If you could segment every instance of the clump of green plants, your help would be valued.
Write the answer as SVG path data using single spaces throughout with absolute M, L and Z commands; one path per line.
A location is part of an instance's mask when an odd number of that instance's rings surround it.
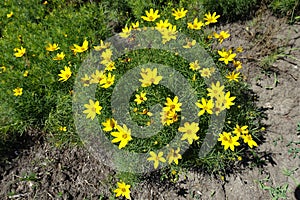
M 230 37 L 230 33 L 226 30 L 211 33 L 210 28 L 218 23 L 221 16 L 214 11 L 196 15 L 183 7 L 173 8 L 168 5 L 162 11 L 152 8 L 145 10 L 139 19 L 129 19 L 121 32 L 107 39 L 111 34 L 111 28 L 108 24 L 110 17 L 106 6 L 98 3 L 80 3 L 80 1 L 69 1 L 67 6 L 59 1 L 47 2 L 38 2 L 26 0 L 21 2 L 9 1 L 1 2 L 0 16 L 4 16 L 0 42 L 3 47 L 0 51 L 1 65 L 0 99 L 2 103 L 0 111 L 0 136 L 4 139 L 10 132 L 20 134 L 29 128 L 37 128 L 45 131 L 53 139 L 56 146 L 67 144 L 83 144 L 100 151 L 100 155 L 110 154 L 108 164 L 120 172 L 117 177 L 117 187 L 112 190 L 116 197 L 123 196 L 130 199 L 130 189 L 137 180 L 134 173 L 145 174 L 160 168 L 166 176 L 175 181 L 180 171 L 192 168 L 200 168 L 207 172 L 223 174 L 228 171 L 236 164 L 246 160 L 252 155 L 259 143 L 261 127 L 260 122 L 261 114 L 253 102 L 254 96 L 250 93 L 249 86 L 244 82 L 241 71 L 242 63 L 237 57 L 243 50 L 242 46 L 224 50 L 218 46 Z
M 270 6 L 274 12 L 280 15 L 281 16 L 289 16 L 290 18 L 290 22 L 292 22 L 296 21 L 300 19 L 300 4 L 299 0 L 273 0 L 270 4 Z

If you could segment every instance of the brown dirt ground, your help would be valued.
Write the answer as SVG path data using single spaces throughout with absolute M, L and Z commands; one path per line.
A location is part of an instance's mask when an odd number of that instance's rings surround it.
M 266 141 L 257 149 L 265 158 L 266 162 L 263 167 L 249 167 L 233 174 L 226 176 L 224 181 L 209 175 L 193 172 L 189 172 L 181 175 L 178 182 L 173 185 L 160 185 L 155 182 L 143 182 L 132 188 L 132 199 L 198 199 L 237 200 L 241 199 L 248 200 L 271 199 L 269 192 L 260 188 L 257 181 L 261 180 L 269 176 L 269 180 L 266 185 L 276 187 L 288 183 L 287 200 L 295 199 L 294 192 L 297 186 L 295 180 L 300 182 L 300 160 L 299 153 L 295 159 L 289 152 L 292 148 L 300 148 L 300 144 L 290 143 L 291 141 L 299 142 L 300 138 L 296 131 L 297 124 L 300 120 L 300 86 L 300 24 L 288 25 L 285 19 L 273 17 L 268 11 L 264 10 L 253 19 L 249 21 L 224 24 L 220 29 L 227 30 L 231 33 L 231 40 L 223 43 L 224 47 L 231 47 L 244 46 L 242 57 L 245 78 L 252 86 L 253 91 L 258 94 L 258 106 L 263 108 L 268 117 L 264 122 L 267 128 L 265 137 Z M 115 187 L 112 183 L 114 172 L 89 155 L 87 151 L 81 147 L 65 148 L 57 148 L 41 140 L 35 140 L 33 145 L 27 149 L 16 151 L 15 158 L 0 166 L 0 199 L 98 199 L 102 196 L 110 195 L 109 188 Z M 275 62 L 262 66 L 269 69 L 269 73 L 262 73 L 260 65 L 276 51 L 280 53 Z M 289 177 L 283 174 L 284 169 L 290 170 L 295 169 L 293 175 Z M 27 181 L 21 178 L 27 175 Z M 30 173 L 37 175 L 30 178 Z

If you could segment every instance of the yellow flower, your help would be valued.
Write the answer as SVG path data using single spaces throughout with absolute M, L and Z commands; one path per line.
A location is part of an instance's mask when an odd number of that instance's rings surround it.
M 81 77 L 81 82 L 83 82 L 83 86 L 85 87 L 89 86 L 91 82 L 91 78 L 86 74 L 85 75 L 82 79 Z
M 63 60 L 65 56 L 65 55 L 62 51 L 61 53 L 57 53 L 56 57 L 53 58 L 53 60 Z
M 221 31 L 220 34 L 216 33 L 214 33 L 214 37 L 219 40 L 220 45 L 222 43 L 224 39 L 226 39 L 230 37 L 230 33 L 229 35 L 228 31 Z
M 60 70 L 61 73 L 57 75 L 61 77 L 61 78 L 58 80 L 64 82 L 66 81 L 71 77 L 72 73 L 70 67 L 65 66 L 64 69 L 65 70 Z
M 151 157 L 147 158 L 148 161 L 154 161 L 154 169 L 158 169 L 156 168 L 159 166 L 159 162 L 164 162 L 162 163 L 166 162 L 166 160 L 163 156 L 163 152 L 159 152 L 157 155 L 155 152 L 151 151 L 149 153 Z
M 210 114 L 214 113 L 212 111 L 214 105 L 212 100 L 206 100 L 206 99 L 202 97 L 201 102 L 202 103 L 196 102 L 196 106 L 202 109 L 198 114 L 198 116 L 200 116 L 204 114 L 206 112 Z
M 59 130 L 65 132 L 67 131 L 67 128 L 62 126 L 61 127 L 60 125 Z
M 227 108 L 225 109 L 230 109 L 230 106 L 234 105 L 236 103 L 231 102 L 236 98 L 235 96 L 231 97 L 230 96 L 230 91 L 228 91 L 225 96 L 225 100 L 226 102 L 224 106 Z
M 115 132 L 111 132 L 111 134 L 113 137 L 117 137 L 112 140 L 112 143 L 116 143 L 120 142 L 118 148 L 120 149 L 125 147 L 128 143 L 128 142 L 132 140 L 131 133 L 131 131 L 124 123 L 122 128 L 120 125 L 116 125 L 116 129 L 119 131 Z
M 47 51 L 54 51 L 59 49 L 61 48 L 57 45 L 59 44 L 54 43 L 53 46 L 50 42 L 46 48 Z
M 126 24 L 125 28 L 122 28 L 122 32 L 118 35 L 120 35 L 120 37 L 125 38 L 129 37 L 132 29 L 131 27 L 128 28 Z
M 6 71 L 6 67 L 5 66 L 1 66 L 3 67 L 0 67 L 1 70 L 0 73 L 2 73 Z
M 114 74 L 113 77 L 111 73 L 108 73 L 107 77 L 104 73 L 104 78 L 98 83 L 100 83 L 102 88 L 108 88 L 112 85 L 114 84 L 115 76 Z
M 240 135 L 244 135 L 248 134 L 248 128 L 247 130 L 248 126 L 242 126 L 240 127 L 237 123 L 236 126 L 233 131 L 233 132 L 236 136 L 240 137 Z
M 222 57 L 218 59 L 220 60 L 218 61 L 224 61 L 224 62 L 227 66 L 228 62 L 233 61 L 236 55 L 234 52 L 233 54 L 231 48 L 229 51 L 221 50 L 223 51 L 218 51 L 218 54 Z
M 236 52 L 239 53 L 243 52 L 243 48 L 244 47 L 240 46 L 236 48 Z
M 135 22 L 137 23 L 132 23 L 131 25 L 132 29 L 137 30 L 139 30 L 139 21 Z
M 188 28 L 191 29 L 196 30 L 200 30 L 202 26 L 204 26 L 203 22 L 201 21 L 198 22 L 198 18 L 195 18 L 193 22 L 194 23 L 188 23 Z
M 210 68 L 202 68 L 204 69 L 200 70 L 201 74 L 201 77 L 205 77 L 209 78 L 210 77 L 212 73 Z
M 162 43 L 164 44 L 169 41 L 173 39 L 175 40 L 177 36 L 176 26 L 174 26 L 170 25 L 169 27 L 165 29 L 161 29 L 159 30 L 162 35 Z
M 229 147 L 233 152 L 235 146 L 239 146 L 240 144 L 241 143 L 237 142 L 239 138 L 236 136 L 232 137 L 230 131 L 229 133 L 225 132 L 223 132 L 223 133 L 219 135 L 219 137 L 218 141 L 221 141 L 221 145 L 224 146 L 224 150 L 227 150 Z
M 195 61 L 189 64 L 190 67 L 188 67 L 194 71 L 201 69 L 200 68 L 198 61 L 198 60 Z
M 72 45 L 74 46 L 69 48 L 73 51 L 74 54 L 79 53 L 81 53 L 87 50 L 88 50 L 88 41 L 86 40 L 85 39 L 82 45 L 83 46 L 76 45 L 78 44 L 74 44 Z
M 174 8 L 173 11 L 172 15 L 175 16 L 175 20 L 177 20 L 186 16 L 186 14 L 188 11 L 189 10 L 184 10 L 184 8 L 181 8 L 181 10 L 179 9 L 175 10 Z
M 188 140 L 189 144 L 192 144 L 193 140 L 198 140 L 199 138 L 196 134 L 199 130 L 199 128 L 198 123 L 193 122 L 190 124 L 189 122 L 185 122 L 184 125 L 184 127 L 179 127 L 178 130 L 179 131 L 184 133 L 181 139 L 182 140 Z
M 147 10 L 146 12 L 146 16 L 143 16 L 141 17 L 143 20 L 152 22 L 156 20 L 156 19 L 160 17 L 160 15 L 158 15 L 158 11 L 159 12 L 157 9 L 154 13 L 154 10 L 151 8 L 149 12 Z
M 169 154 L 167 155 L 168 161 L 169 165 L 170 164 L 174 161 L 177 166 L 178 164 L 178 159 L 182 159 L 182 157 L 180 153 L 179 155 L 180 150 L 179 146 L 176 151 L 172 148 L 170 150 Z
M 112 50 L 110 49 L 106 49 L 106 50 L 102 52 L 100 57 L 102 58 L 101 62 L 100 63 L 106 66 L 113 61 L 111 60 L 112 54 Z
M 244 143 L 247 143 L 250 148 L 253 148 L 253 146 L 258 146 L 256 142 L 253 140 L 251 135 L 249 134 L 245 134 L 247 135 L 242 135 L 242 137 L 244 141 Z
M 103 40 L 100 40 L 100 45 L 98 46 L 94 46 L 94 50 L 97 51 L 102 51 L 100 50 L 108 48 L 111 44 L 112 43 L 106 42 L 108 43 L 104 43 Z
M 105 75 L 103 71 L 96 70 L 95 73 L 94 72 L 91 76 L 91 82 L 89 83 L 93 83 L 97 84 L 100 83 L 104 78 L 105 80 Z
M 122 196 L 121 195 L 127 199 L 130 199 L 130 189 L 129 191 L 130 185 L 126 185 L 126 183 L 122 182 L 117 182 L 118 188 L 114 190 L 114 193 L 116 193 L 116 197 Z
M 206 21 L 205 24 L 208 25 L 212 23 L 216 23 L 218 18 L 221 16 L 219 15 L 216 16 L 216 12 L 212 13 L 214 14 L 212 16 L 210 12 L 209 11 L 206 15 L 205 13 L 205 17 L 204 20 Z
M 141 82 L 142 82 L 142 87 L 147 87 L 152 85 L 153 84 L 158 85 L 160 81 L 161 81 L 163 77 L 162 76 L 158 76 L 157 73 L 157 68 L 155 68 L 152 70 L 149 68 L 146 69 L 146 70 L 143 68 L 141 73 L 140 73 L 142 77 L 143 78 L 138 80 Z
M 27 77 L 29 72 L 26 70 L 23 74 L 24 77 Z
M 14 94 L 14 96 L 21 96 L 23 92 L 23 88 L 18 87 L 13 90 Z
M 99 101 L 94 102 L 94 101 L 90 99 L 89 102 L 89 104 L 84 104 L 84 107 L 87 108 L 87 109 L 82 112 L 88 115 L 87 116 L 86 118 L 91 118 L 93 120 L 95 118 L 96 114 L 101 114 L 102 107 L 99 105 Z
M 192 42 L 188 41 L 186 45 L 183 46 L 183 48 L 190 48 L 196 44 L 196 40 L 192 40 Z
M 168 22 L 168 19 L 164 20 L 166 21 L 160 20 L 160 22 L 158 23 L 156 23 L 156 29 L 159 30 L 169 28 L 167 27 L 172 26 L 172 24 Z
M 234 71 L 230 73 L 225 77 L 230 81 L 228 82 L 233 81 L 239 82 L 238 81 L 238 77 L 239 79 L 240 72 L 236 73 Z
M 107 64 L 104 70 L 107 71 L 114 71 L 112 70 L 116 69 L 115 64 L 115 62 L 111 61 L 111 62 Z
M 242 69 L 242 63 L 239 61 L 233 60 L 233 65 L 236 69 L 236 71 L 240 71 L 238 70 Z
M 116 128 L 117 123 L 112 117 L 111 119 L 107 119 L 105 123 L 104 121 L 102 124 L 104 126 L 103 130 L 107 132 L 111 131 Z
M 207 96 L 210 96 L 212 98 L 219 98 L 219 96 L 224 96 L 224 90 L 223 92 L 224 86 L 224 85 L 221 86 L 219 81 L 218 80 L 216 84 L 212 83 L 211 86 L 211 88 L 207 88 L 208 93 L 209 92 Z
M 135 97 L 136 97 L 134 101 L 138 103 L 136 104 L 141 104 L 143 102 L 147 100 L 146 93 L 144 92 L 139 93 L 141 94 L 136 94 Z
M 170 110 L 168 111 L 163 111 L 160 113 L 161 117 L 161 123 L 164 125 L 168 125 L 168 126 L 177 121 L 178 121 L 178 116 L 175 111 L 170 111 Z
M 7 18 L 11 18 L 13 16 L 13 12 L 11 11 L 8 15 L 7 13 Z
M 164 104 L 167 106 L 163 108 L 163 111 L 172 111 L 177 112 L 181 111 L 181 107 L 182 103 L 179 103 L 178 100 L 178 96 L 175 96 L 173 100 L 168 97 L 167 97 L 166 101 L 168 101 Z
M 15 48 L 14 51 L 17 53 L 14 53 L 14 56 L 17 57 L 22 57 L 26 52 L 26 48 L 24 48 L 21 46 L 20 50 L 19 48 Z

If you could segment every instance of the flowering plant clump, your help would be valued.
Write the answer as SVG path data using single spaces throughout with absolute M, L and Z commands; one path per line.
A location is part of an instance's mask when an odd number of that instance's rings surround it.
M 242 46 L 229 49 L 218 48 L 222 43 L 230 37 L 230 32 L 226 30 L 210 33 L 221 17 L 215 12 L 207 12 L 203 16 L 191 14 L 187 8 L 180 7 L 161 10 L 153 8 L 144 11 L 140 18 L 128 22 L 114 40 L 104 40 L 112 33 L 108 26 L 103 25 L 114 17 L 107 14 L 102 4 L 93 3 L 80 7 L 80 14 L 72 12 L 79 6 L 71 3 L 69 7 L 59 3 L 43 3 L 31 5 L 30 0 L 25 0 L 16 4 L 12 1 L 0 2 L 1 13 L 5 13 L 3 20 L 3 35 L 0 42 L 6 49 L 1 49 L 0 78 L 0 99 L 3 103 L 0 109 L 0 137 L 4 136 L 8 131 L 25 132 L 30 126 L 45 130 L 55 145 L 59 146 L 69 143 L 80 144 L 80 139 L 75 130 L 75 117 L 86 123 L 77 127 L 79 131 L 92 130 L 92 136 L 103 136 L 115 152 L 127 152 L 145 155 L 138 162 L 149 170 L 155 170 L 165 166 L 174 177 L 181 169 L 188 167 L 200 167 L 210 172 L 222 172 L 243 159 L 247 159 L 259 144 L 260 114 L 254 105 L 242 72 L 242 61 L 238 59 L 239 53 L 243 51 Z M 125 175 L 117 184 L 117 188 L 112 191 L 116 197 L 124 197 L 130 200 L 130 189 L 133 184 Z M 210 151 L 203 157 L 199 156 L 200 149 L 207 144 L 205 138 L 209 135 L 214 135 L 216 143 L 210 147 Z M 186 59 L 181 52 L 186 52 L 187 57 L 195 53 L 201 46 L 213 62 L 206 62 L 200 55 L 196 58 Z M 125 156 L 113 157 L 117 161 L 119 168 L 124 169 L 135 161 Z M 210 123 L 211 119 L 223 118 L 222 129 L 218 130 L 221 123 Z M 115 43 L 128 47 L 121 55 Z M 89 64 L 88 70 L 80 72 L 80 65 Z M 149 32 L 151 37 L 145 46 L 141 39 L 147 39 Z M 102 131 L 95 131 L 94 123 L 99 124 Z M 126 106 L 121 100 L 123 97 L 128 97 Z M 27 12 L 21 9 L 33 9 L 35 12 Z M 63 10 L 54 9 L 57 4 Z M 193 90 L 184 88 L 188 84 Z M 87 59 L 89 55 L 97 60 Z M 134 45 L 141 48 L 130 49 Z M 80 91 L 74 84 L 80 85 Z M 138 87 L 132 88 L 133 82 Z M 15 9 L 7 10 L 8 6 Z M 174 93 L 174 88 L 180 91 Z M 89 91 L 95 91 L 91 96 Z

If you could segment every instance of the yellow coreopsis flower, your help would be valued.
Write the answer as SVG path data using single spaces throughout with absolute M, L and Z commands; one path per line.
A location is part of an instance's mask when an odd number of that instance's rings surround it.
M 244 135 L 248 134 L 249 130 L 248 132 L 248 126 L 244 125 L 246 126 L 242 126 L 240 127 L 237 123 L 236 126 L 233 131 L 234 134 L 239 137 L 242 135 Z
M 18 87 L 13 90 L 14 94 L 14 96 L 21 96 L 23 92 L 23 88 Z
M 218 51 L 218 54 L 222 57 L 218 59 L 220 60 L 218 61 L 223 61 L 226 65 L 231 61 L 233 61 L 236 56 L 236 54 L 231 52 L 233 51 L 230 49 L 229 51 L 221 50 L 223 51 Z
M 47 47 L 46 48 L 47 51 L 54 51 L 59 49 L 61 48 L 57 45 L 59 44 L 54 43 L 54 44 L 49 43 Z
M 146 159 L 149 161 L 154 161 L 154 169 L 157 169 L 158 165 L 159 167 L 159 162 L 164 162 L 162 163 L 166 162 L 166 160 L 163 156 L 163 152 L 159 152 L 157 155 L 155 152 L 151 151 L 149 152 L 150 156 L 150 157 Z
M 115 121 L 112 117 L 111 119 L 107 119 L 105 123 L 104 121 L 102 124 L 104 126 L 103 130 L 107 132 L 112 131 L 114 128 L 115 130 L 117 125 L 117 121 Z
M 256 142 L 253 140 L 251 135 L 249 134 L 245 134 L 247 135 L 242 135 L 242 136 L 244 143 L 249 144 L 247 145 L 251 148 L 253 148 L 253 146 L 258 146 Z
M 154 27 L 158 30 L 165 29 L 169 27 L 170 26 L 172 26 L 172 24 L 168 22 L 168 19 L 164 20 L 166 21 L 160 20 L 160 22 L 158 23 L 156 23 L 156 27 Z
M 53 60 L 63 60 L 65 56 L 65 55 L 62 51 L 61 53 L 57 53 L 56 57 L 53 58 Z
M 82 112 L 86 114 L 87 114 L 86 118 L 91 118 L 93 120 L 95 118 L 96 114 L 100 114 L 99 115 L 101 114 L 100 110 L 101 112 L 102 108 L 99 104 L 99 101 L 94 102 L 94 101 L 90 99 L 89 102 L 89 104 L 84 104 L 84 107 L 87 108 L 87 109 Z
M 136 104 L 141 104 L 143 102 L 147 100 L 146 93 L 147 92 L 141 92 L 140 94 L 136 94 L 135 97 L 136 97 L 134 101 L 138 103 Z
M 133 30 L 140 30 L 139 27 L 139 21 L 135 22 L 137 23 L 132 23 L 131 26 Z
M 151 8 L 149 12 L 147 10 L 146 12 L 146 16 L 143 16 L 141 17 L 143 20 L 152 22 L 156 20 L 156 19 L 160 17 L 160 15 L 158 15 L 158 11 L 159 12 L 157 9 L 154 13 L 154 10 Z
M 211 100 L 206 100 L 206 99 L 202 97 L 201 102 L 202 103 L 196 102 L 196 106 L 200 108 L 201 109 L 202 109 L 198 114 L 198 116 L 200 116 L 204 114 L 206 112 L 210 114 L 214 113 L 212 111 L 212 110 L 214 106 L 213 101 Z
M 176 26 L 174 26 L 170 25 L 168 28 L 159 30 L 162 35 L 162 43 L 164 44 L 169 41 L 173 39 L 175 40 L 177 37 L 177 33 Z
M 113 137 L 117 137 L 112 140 L 112 143 L 116 143 L 120 142 L 118 148 L 120 149 L 125 147 L 128 143 L 128 142 L 132 140 L 131 133 L 131 131 L 124 123 L 122 128 L 120 125 L 116 125 L 117 132 L 111 132 L 111 134 Z
M 202 21 L 198 21 L 198 18 L 195 18 L 193 22 L 194 23 L 188 23 L 188 28 L 191 29 L 196 30 L 200 30 L 203 25 L 204 27 L 204 23 Z
M 60 77 L 62 77 L 58 80 L 64 82 L 66 81 L 71 77 L 72 73 L 70 67 L 65 66 L 64 69 L 65 70 L 60 70 L 61 73 L 57 75 Z
M 122 28 L 122 32 L 118 34 L 121 36 L 119 37 L 125 38 L 129 37 L 132 29 L 131 27 L 128 28 L 126 24 L 125 28 Z
M 65 127 L 61 126 L 60 125 L 59 130 L 65 132 L 67 131 L 67 127 L 63 126 Z
M 13 12 L 11 11 L 8 15 L 7 13 L 7 18 L 11 18 L 13 16 Z
M 102 40 L 100 40 L 100 45 L 98 46 L 94 46 L 94 50 L 97 51 L 101 51 L 103 49 L 109 48 L 108 47 L 112 44 L 108 42 L 106 43 Z
M 100 83 L 104 78 L 105 80 L 105 75 L 103 71 L 96 70 L 95 73 L 94 72 L 91 76 L 91 80 L 90 83 L 94 83 L 96 84 Z
M 199 128 L 198 123 L 192 122 L 193 123 L 185 122 L 184 125 L 184 127 L 179 127 L 178 130 L 179 132 L 183 132 L 184 133 L 181 139 L 182 140 L 188 140 L 189 144 L 192 144 L 193 140 L 198 140 L 199 138 L 196 134 L 199 130 Z
M 114 71 L 112 70 L 116 69 L 115 64 L 115 62 L 111 61 L 111 62 L 107 64 L 104 70 L 107 71 Z
M 78 44 L 74 44 L 72 45 L 74 46 L 69 48 L 73 51 L 74 54 L 79 53 L 81 53 L 87 50 L 88 50 L 88 41 L 86 40 L 85 39 L 82 45 L 83 46 L 76 45 Z
M 238 77 L 239 79 L 240 72 L 236 73 L 234 71 L 230 73 L 225 77 L 230 81 L 234 81 L 238 82 Z
M 233 60 L 233 66 L 235 67 L 236 71 L 240 71 L 238 70 L 242 69 L 242 63 L 239 61 Z
M 201 73 L 201 77 L 209 78 L 212 74 L 211 69 L 209 68 L 203 68 L 203 69 L 198 71 Z
M 143 78 L 138 80 L 141 82 L 142 82 L 142 87 L 147 87 L 152 85 L 153 84 L 158 85 L 160 81 L 161 81 L 163 77 L 162 76 L 158 76 L 157 73 L 157 68 L 155 68 L 152 70 L 149 68 L 145 69 L 143 68 L 141 73 L 140 73 L 142 77 Z
M 236 103 L 233 103 L 233 101 L 236 97 L 235 96 L 231 97 L 230 96 L 230 91 L 228 91 L 225 96 L 225 100 L 226 102 L 224 106 L 227 108 L 225 109 L 230 109 L 230 106 L 234 105 Z
M 200 68 L 198 61 L 198 60 L 195 61 L 190 63 L 189 66 L 191 67 L 188 67 L 194 71 L 201 69 Z
M 209 97 L 214 98 L 218 99 L 220 95 L 221 96 L 224 96 L 224 85 L 221 86 L 219 81 L 218 80 L 216 84 L 214 83 L 211 84 L 211 88 L 207 88 L 208 93 L 209 92 L 207 96 L 211 96 Z
M 116 193 L 116 197 L 122 196 L 126 198 L 126 199 L 130 199 L 130 189 L 129 191 L 130 185 L 126 185 L 126 183 L 122 182 L 117 182 L 118 188 L 114 190 L 114 193 Z
M 26 48 L 24 48 L 21 46 L 20 50 L 19 48 L 15 48 L 14 51 L 17 53 L 14 53 L 14 56 L 17 57 L 22 57 L 26 52 Z
M 27 77 L 29 73 L 28 70 L 25 70 L 25 72 L 23 74 L 24 77 Z
M 240 144 L 241 143 L 237 142 L 239 138 L 240 137 L 235 136 L 233 137 L 232 138 L 231 133 L 223 132 L 224 133 L 220 134 L 218 141 L 221 141 L 221 145 L 224 146 L 224 150 L 227 150 L 229 147 L 233 152 L 235 147 L 235 146 L 239 146 Z
M 81 82 L 82 82 L 84 87 L 86 87 L 90 85 L 91 81 L 91 77 L 89 77 L 86 73 L 85 75 L 82 79 L 81 77 Z
M 102 88 L 108 88 L 112 85 L 114 84 L 115 77 L 116 76 L 111 74 L 111 73 L 108 73 L 107 77 L 104 73 L 104 78 L 98 83 L 100 83 Z
M 163 111 L 170 111 L 177 112 L 181 111 L 181 107 L 182 103 L 179 103 L 179 101 L 178 96 L 175 96 L 173 100 L 171 98 L 167 97 L 166 101 L 168 101 L 164 104 L 166 105 L 163 109 Z
M 182 157 L 180 153 L 179 155 L 180 150 L 179 146 L 176 151 L 172 148 L 170 150 L 169 154 L 167 155 L 168 163 L 170 164 L 174 161 L 175 164 L 178 165 L 178 159 L 182 159 Z
M 209 11 L 206 15 L 205 13 L 205 17 L 204 20 L 206 21 L 205 24 L 208 25 L 212 23 L 216 23 L 218 18 L 220 17 L 220 15 L 216 15 L 216 12 L 212 13 L 214 14 L 212 16 L 210 12 Z
M 196 46 L 196 40 L 192 40 L 191 43 L 189 40 L 186 45 L 183 46 L 183 48 L 190 48 L 194 46 L 195 44 Z
M 219 40 L 220 45 L 222 43 L 224 39 L 226 39 L 230 37 L 230 33 L 229 35 L 228 31 L 221 31 L 220 34 L 216 33 L 214 33 L 214 37 Z
M 175 16 L 175 20 L 177 20 L 186 16 L 186 14 L 188 11 L 189 10 L 184 10 L 184 8 L 181 8 L 181 10 L 179 9 L 175 10 L 174 8 L 173 11 L 172 15 Z

